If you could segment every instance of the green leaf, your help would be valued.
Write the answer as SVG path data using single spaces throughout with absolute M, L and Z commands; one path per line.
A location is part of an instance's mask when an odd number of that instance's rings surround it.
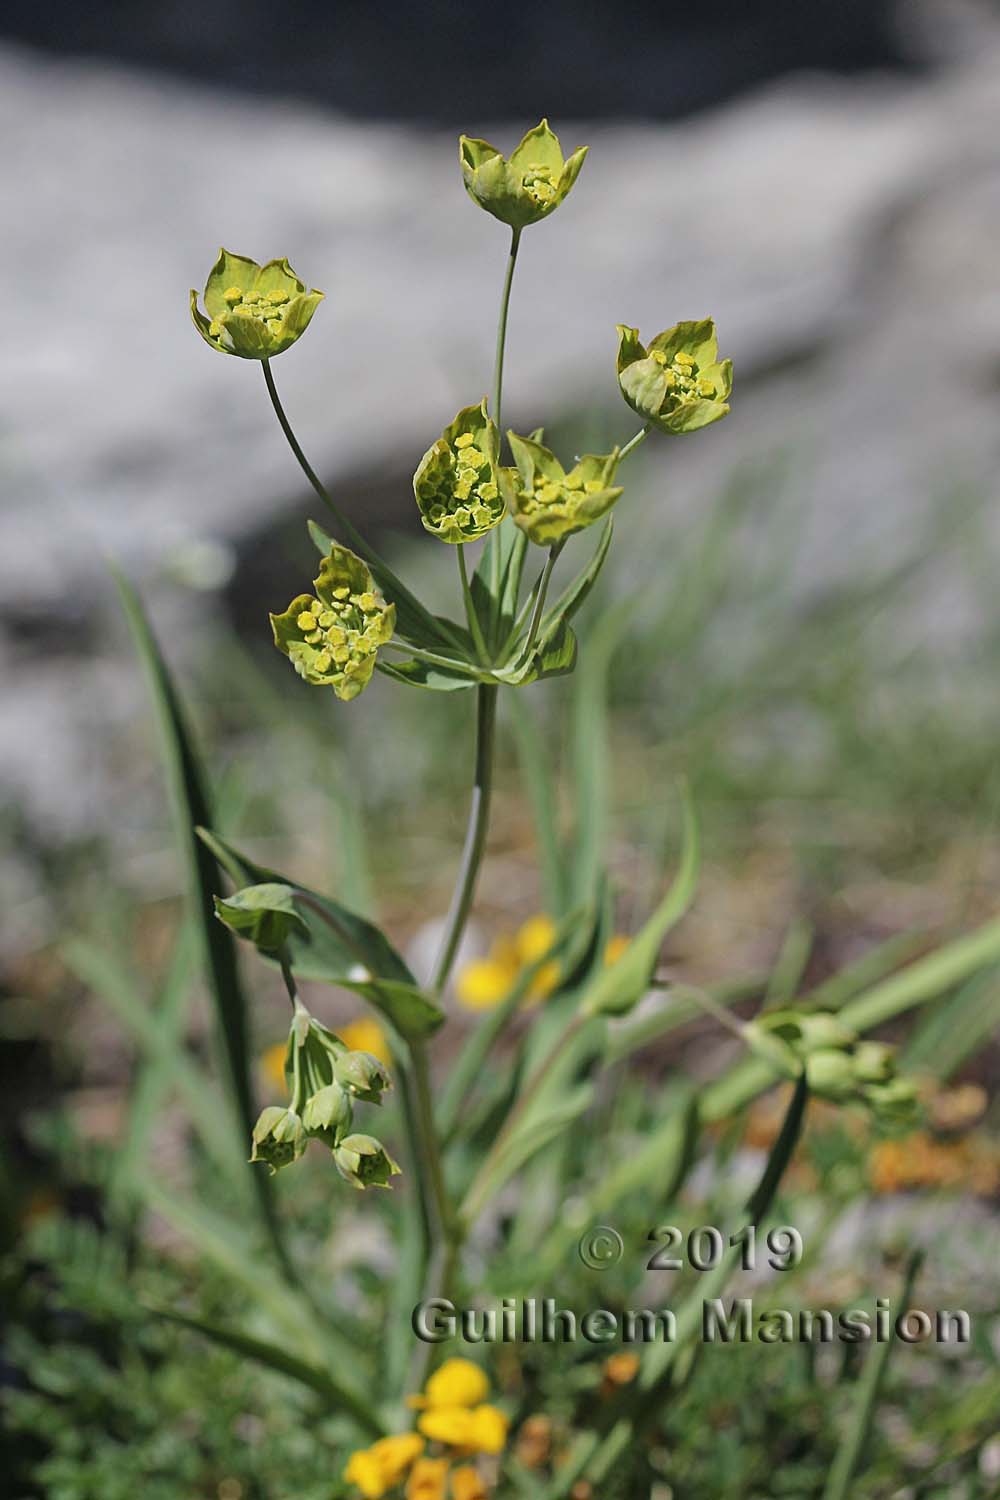
M 197 924 L 202 959 L 206 967 L 220 1045 L 226 1060 L 229 1089 L 243 1141 L 249 1141 L 257 1112 L 251 1084 L 248 1007 L 238 975 L 235 950 L 228 932 L 212 918 L 213 900 L 221 885 L 220 872 L 212 848 L 194 835 L 196 826 L 211 828 L 212 815 L 206 779 L 193 744 L 176 687 L 138 597 L 124 575 L 114 568 L 113 575 L 135 647 L 145 669 L 156 713 L 175 816 L 176 837 L 187 867 L 189 905 Z M 252 1174 L 262 1215 L 277 1253 L 284 1258 L 283 1243 L 274 1210 L 272 1193 L 263 1173 Z
M 217 905 L 217 916 L 238 934 L 255 943 L 264 958 L 277 963 L 279 948 L 284 947 L 293 971 L 300 979 L 334 984 L 360 994 L 385 1015 L 405 1038 L 418 1038 L 432 1033 L 445 1019 L 439 1007 L 419 989 L 405 962 L 378 927 L 345 907 L 254 862 L 221 839 L 199 829 L 199 833 L 237 883 L 253 882 Z
M 684 839 L 679 867 L 673 882 L 660 904 L 614 964 L 598 971 L 583 993 L 580 1009 L 583 1013 L 593 1015 L 621 1015 L 627 1013 L 648 989 L 665 935 L 682 917 L 690 905 L 696 886 L 699 863 L 699 839 L 697 823 L 689 794 L 684 790 L 683 798 Z
M 387 1431 L 377 1416 L 360 1395 L 342 1382 L 328 1369 L 297 1357 L 276 1343 L 256 1338 L 214 1322 L 154 1305 L 147 1309 L 153 1314 L 203 1336 L 219 1345 L 291 1378 L 318 1393 L 332 1408 L 347 1411 L 368 1435 L 376 1439 Z
M 577 640 L 564 618 L 553 622 L 547 631 L 542 631 L 530 652 L 523 652 L 510 666 L 495 669 L 492 675 L 495 681 L 512 686 L 525 686 L 546 677 L 566 674 L 573 671 L 577 656 Z
M 868 1352 L 864 1367 L 857 1385 L 854 1408 L 849 1428 L 833 1459 L 823 1493 L 823 1500 L 849 1500 L 854 1478 L 863 1457 L 895 1339 L 891 1338 L 878 1344 Z M 908 1309 L 911 1292 L 924 1258 L 924 1251 L 918 1250 L 911 1253 L 907 1260 L 897 1305 L 904 1310 Z
M 452 669 L 415 658 L 399 660 L 380 660 L 376 668 L 384 675 L 404 684 L 435 691 L 456 691 L 473 687 L 482 678 L 460 669 Z
M 567 587 L 543 617 L 542 634 L 559 618 L 569 620 L 573 618 L 585 601 L 596 583 L 609 551 L 613 535 L 613 520 L 609 518 L 603 527 L 597 547 L 587 565 Z

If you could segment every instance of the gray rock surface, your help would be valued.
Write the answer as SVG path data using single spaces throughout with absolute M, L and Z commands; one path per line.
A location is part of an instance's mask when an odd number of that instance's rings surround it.
M 0 50 L 0 189 L 7 207 L 5 337 L 0 345 L 0 657 L 13 690 L 0 730 L 0 780 L 42 824 L 85 828 L 100 804 L 85 738 L 101 715 L 93 694 L 107 663 L 40 666 L 23 629 L 58 619 L 83 632 L 91 605 L 107 593 L 104 553 L 112 551 L 141 576 L 155 575 L 179 552 L 225 571 L 225 547 L 253 536 L 302 490 L 253 364 L 213 355 L 189 326 L 187 287 L 202 284 L 220 242 L 261 259 L 281 253 L 328 295 L 306 339 L 274 367 L 287 407 L 316 466 L 334 483 L 367 470 L 404 476 L 456 408 L 487 390 L 506 231 L 464 198 L 451 139 L 395 126 L 359 126 L 300 104 L 254 101 L 85 62 L 63 63 Z M 799 78 L 678 126 L 602 128 L 556 121 L 566 148 L 589 140 L 592 152 L 576 190 L 554 220 L 526 233 L 511 317 L 506 418 L 530 426 L 603 399 L 608 440 L 633 430 L 613 383 L 614 323 L 627 320 L 650 334 L 680 317 L 713 313 L 738 370 L 735 411 L 710 439 L 687 439 L 671 453 L 670 504 L 649 508 L 664 540 L 678 508 L 717 486 L 740 460 L 790 443 L 804 460 L 810 575 L 849 570 L 860 548 L 897 542 L 917 509 L 955 480 L 995 487 L 1000 440 L 996 398 L 1000 365 L 1000 51 L 987 33 L 977 53 L 924 80 Z M 493 137 L 507 148 L 519 132 L 502 125 Z M 401 483 L 400 514 L 412 503 Z

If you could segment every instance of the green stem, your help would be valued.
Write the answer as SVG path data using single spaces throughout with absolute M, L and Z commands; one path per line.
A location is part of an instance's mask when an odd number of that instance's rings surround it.
M 464 604 L 469 629 L 481 663 L 484 667 L 489 665 L 489 656 L 470 587 L 465 556 L 465 543 L 459 543 L 456 548 Z
M 395 574 L 381 556 L 365 539 L 325 488 L 307 459 L 295 435 L 278 395 L 269 361 L 265 359 L 261 361 L 265 383 L 276 416 L 288 443 L 305 476 L 319 499 L 331 511 L 359 554 L 367 559 L 379 573 L 390 591 L 406 602 L 423 620 L 436 635 L 458 649 L 462 645 L 447 628 L 428 611 Z
M 563 544 L 560 540 L 551 547 L 541 575 L 540 582 L 529 626 L 525 649 L 525 655 L 529 652 L 534 644 L 541 621 L 550 579 Z
M 511 290 L 519 246 L 521 229 L 513 228 L 502 291 L 498 321 L 494 368 L 491 415 L 498 431 L 498 456 L 502 456 L 503 444 L 502 411 L 502 399 L 505 347 Z M 489 550 L 490 610 L 489 633 L 491 641 L 495 642 L 499 612 L 499 600 L 501 577 L 501 551 L 498 537 L 495 531 L 490 535 L 487 545 Z
M 502 448 L 503 435 L 501 417 L 503 376 L 507 323 L 512 283 L 519 245 L 521 230 L 516 228 L 512 230 L 511 243 L 501 298 L 497 335 L 493 385 L 492 410 L 492 417 L 498 429 Z
M 444 936 L 432 983 L 435 992 L 440 993 L 446 985 L 472 903 L 477 879 L 485 848 L 492 788 L 497 698 L 498 688 L 494 685 L 482 684 L 477 688 L 477 723 L 473 793 L 459 877 L 446 923 Z
M 620 451 L 619 456 L 619 463 L 629 456 L 645 439 L 652 429 L 653 424 L 650 422 L 637 432 L 624 446 Z

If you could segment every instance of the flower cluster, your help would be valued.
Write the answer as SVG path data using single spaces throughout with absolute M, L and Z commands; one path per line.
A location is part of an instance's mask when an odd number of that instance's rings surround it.
M 618 381 L 624 398 L 637 413 L 668 434 L 685 433 L 703 428 L 726 415 L 732 386 L 732 361 L 719 361 L 717 339 L 713 319 L 682 322 L 656 336 L 646 348 L 639 339 L 638 329 L 618 325 L 619 343 L 617 359 Z
M 582 147 L 565 160 L 558 139 L 544 118 L 537 126 L 527 132 L 508 160 L 486 140 L 460 136 L 459 157 L 466 189 L 475 203 L 516 230 L 547 217 L 566 198 L 580 171 L 588 148 Z
M 749 1045 L 794 1077 L 804 1069 L 806 1081 L 813 1095 L 839 1102 L 853 1100 L 866 1104 L 880 1120 L 901 1125 L 913 1119 L 918 1103 L 918 1092 L 914 1081 L 897 1075 L 894 1049 L 884 1043 L 862 1039 L 830 1012 L 801 1012 L 783 1009 L 765 1013 L 744 1029 Z
M 319 1140 L 331 1150 L 339 1174 L 357 1190 L 372 1186 L 388 1186 L 390 1178 L 401 1170 L 374 1136 L 352 1132 L 354 1104 L 358 1101 L 380 1105 L 382 1093 L 392 1084 L 383 1062 L 367 1051 L 349 1050 L 341 1040 L 299 1006 L 294 1016 L 285 1053 L 285 1075 L 289 1093 L 288 1105 L 265 1107 L 254 1128 L 251 1161 L 264 1161 L 273 1172 L 301 1157 L 310 1138 Z
M 190 292 L 191 315 L 196 327 L 209 346 L 231 355 L 258 360 L 270 359 L 288 348 L 303 334 L 324 294 L 314 289 L 308 292 L 285 259 L 275 259 L 262 266 L 253 261 L 222 249 L 207 281 L 203 296 L 206 314 L 198 308 L 196 290 Z
M 508 438 L 517 469 L 507 472 L 511 489 L 510 508 L 514 521 L 534 544 L 550 547 L 561 543 L 570 535 L 587 527 L 607 513 L 624 491 L 612 485 L 619 458 L 618 449 L 607 455 L 585 455 L 567 472 L 547 447 L 534 438 L 523 438 L 509 431 Z
M 479 405 L 463 408 L 422 458 L 413 478 L 414 493 L 425 529 L 440 540 L 454 544 L 465 543 L 485 534 L 504 517 L 505 503 L 500 488 L 497 464 L 498 436 L 496 426 L 489 417 L 485 398 Z
M 309 683 L 332 686 L 337 697 L 348 701 L 361 693 L 373 674 L 378 648 L 391 638 L 395 624 L 395 606 L 386 603 L 365 563 L 348 549 L 335 543 L 322 563 L 314 583 L 315 595 L 298 594 L 284 613 L 270 616 L 275 644 L 291 660 L 297 672 Z
M 446 1361 L 427 1381 L 422 1395 L 410 1399 L 410 1405 L 419 1411 L 416 1431 L 389 1436 L 351 1455 L 343 1475 L 368 1500 L 379 1500 L 388 1495 L 405 1495 L 405 1500 L 488 1500 L 491 1490 L 476 1460 L 480 1456 L 493 1457 L 501 1452 L 507 1440 L 508 1422 L 500 1410 L 486 1401 L 489 1391 L 488 1379 L 479 1367 L 467 1359 L 455 1358 Z

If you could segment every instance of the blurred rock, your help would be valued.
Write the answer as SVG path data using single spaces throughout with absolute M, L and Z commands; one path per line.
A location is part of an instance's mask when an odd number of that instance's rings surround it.
M 0 359 L 0 467 L 6 499 L 0 521 L 1 650 L 19 707 L 0 734 L 0 780 L 45 827 L 88 829 L 105 806 L 80 724 L 100 718 L 107 663 L 91 667 L 87 622 L 94 601 L 107 596 L 104 555 L 111 551 L 142 577 L 192 572 L 212 586 L 225 579 L 232 557 L 302 496 L 302 483 L 271 415 L 256 365 L 213 355 L 189 326 L 187 287 L 202 284 L 220 243 L 260 259 L 286 253 L 302 276 L 328 293 L 307 337 L 274 367 L 289 412 L 317 468 L 333 482 L 397 487 L 390 518 L 412 523 L 408 476 L 426 445 L 459 406 L 487 391 L 506 232 L 464 198 L 452 138 L 398 126 L 350 124 L 306 105 L 237 97 L 89 62 L 60 63 L 9 49 L 0 53 L 0 129 L 11 287 Z M 1000 365 L 1000 100 L 994 34 L 984 34 L 977 54 L 928 79 L 800 77 L 676 126 L 556 124 L 567 147 L 589 140 L 593 150 L 575 192 L 551 222 L 526 233 L 511 316 L 505 418 L 521 430 L 599 402 L 595 423 L 611 442 L 633 430 L 613 381 L 614 323 L 627 320 L 649 334 L 680 317 L 714 313 L 738 371 L 735 412 L 710 438 L 680 442 L 666 471 L 673 500 L 650 513 L 664 540 L 676 510 L 711 492 L 741 460 L 791 443 L 807 476 L 812 571 L 837 573 L 876 544 L 893 548 L 919 508 L 955 482 L 994 487 L 1000 437 L 996 403 Z M 520 132 L 498 125 L 493 136 L 507 148 Z

